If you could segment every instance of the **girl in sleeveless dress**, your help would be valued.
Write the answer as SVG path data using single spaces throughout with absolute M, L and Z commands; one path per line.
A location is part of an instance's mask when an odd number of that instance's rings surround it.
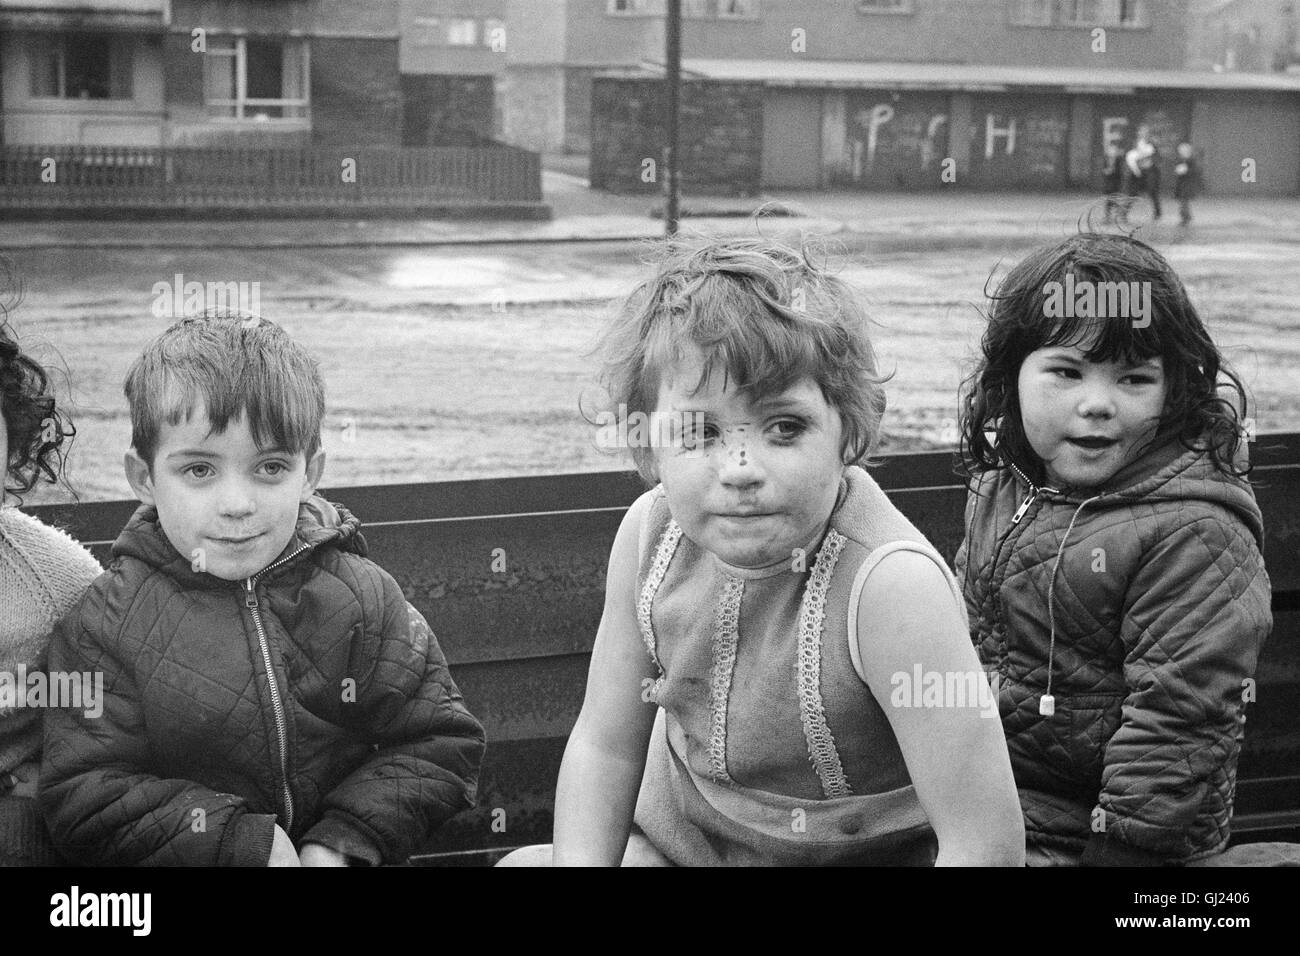
M 599 420 L 625 441 L 651 489 L 634 503 L 619 529 L 610 558 L 603 618 L 596 638 L 584 705 L 569 741 L 558 780 L 554 847 L 527 848 L 506 859 L 509 864 L 1022 864 L 1023 830 L 1005 742 L 992 693 L 969 640 L 960 593 L 941 556 L 860 467 L 876 443 L 885 402 L 863 314 L 848 286 L 794 250 L 758 240 L 715 239 L 666 245 L 652 277 L 635 290 L 603 335 L 604 379 L 611 405 Z

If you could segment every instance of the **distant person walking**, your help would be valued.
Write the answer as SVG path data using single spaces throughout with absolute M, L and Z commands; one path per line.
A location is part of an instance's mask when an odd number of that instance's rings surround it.
M 1159 158 L 1158 150 L 1147 125 L 1139 126 L 1135 145 L 1125 155 L 1124 184 L 1125 201 L 1122 219 L 1127 223 L 1127 215 L 1132 207 L 1133 199 L 1139 195 L 1145 195 L 1150 199 L 1153 209 L 1152 219 L 1157 221 L 1161 218 Z
M 1111 143 L 1105 146 L 1103 173 L 1103 192 L 1105 199 L 1103 218 L 1103 224 L 1108 225 L 1118 222 L 1123 218 L 1124 208 L 1121 195 L 1124 177 L 1125 153 L 1117 144 Z
M 1177 148 L 1178 161 L 1175 167 L 1175 182 L 1174 195 L 1179 204 L 1180 223 L 1183 227 L 1189 225 L 1192 219 L 1190 203 L 1198 188 L 1200 169 L 1194 155 L 1194 149 L 1189 142 L 1181 142 Z

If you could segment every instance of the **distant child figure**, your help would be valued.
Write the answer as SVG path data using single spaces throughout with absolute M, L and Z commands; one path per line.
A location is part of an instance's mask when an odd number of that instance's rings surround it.
M 1152 219 L 1158 221 L 1161 217 L 1159 152 L 1148 127 L 1144 125 L 1139 128 L 1134 146 L 1126 152 L 1123 172 L 1125 200 L 1122 219 L 1126 224 L 1135 196 L 1146 195 L 1152 204 Z
M 1126 210 L 1121 195 L 1124 183 L 1125 151 L 1115 144 L 1109 143 L 1105 148 L 1102 185 L 1104 198 L 1104 209 L 1103 222 L 1107 225 L 1120 222 Z
M 858 862 L 929 865 L 938 864 L 1022 864 L 1023 836 L 1006 750 L 983 672 L 969 643 L 958 589 L 942 558 L 860 466 L 877 440 L 885 400 L 863 314 L 847 286 L 792 249 L 760 241 L 732 239 L 674 243 L 604 332 L 604 379 L 619 420 L 656 416 L 655 441 L 634 443 L 633 457 L 647 482 L 662 482 L 633 503 L 615 539 L 583 708 L 565 751 L 557 792 L 554 847 L 519 851 L 507 864 L 816 864 Z M 958 695 L 933 693 L 935 675 Z
M 92 556 L 68 535 L 20 511 L 15 496 L 28 492 L 41 480 L 55 481 L 62 470 L 64 444 L 73 432 L 57 409 L 44 368 L 20 350 L 12 328 L 0 317 L 0 460 L 4 465 L 0 495 L 0 678 L 7 690 L 0 698 L 0 866 L 52 865 L 57 862 L 35 799 L 41 746 L 41 709 L 26 706 L 31 680 L 45 670 L 48 645 L 56 623 L 79 599 L 102 569 Z
M 465 708 L 432 631 L 388 573 L 367 559 L 359 522 L 344 508 L 313 494 L 325 466 L 320 440 L 325 395 L 318 366 L 282 329 L 265 320 L 206 317 L 181 321 L 157 337 L 131 367 L 124 388 L 131 407 L 133 448 L 126 455 L 127 478 L 143 503 L 113 545 L 114 562 L 60 626 L 50 652 L 51 668 L 105 673 L 102 716 L 64 708 L 47 716 L 40 800 L 58 849 L 78 864 L 311 865 L 402 864 L 446 817 L 473 805 L 484 740 L 482 728 Z
M 1213 857 L 1227 846 L 1245 709 L 1243 696 L 1271 627 L 1270 586 L 1261 555 L 1263 519 L 1248 481 L 1242 429 L 1247 402 L 1239 379 L 1227 369 L 1179 279 L 1159 252 L 1127 236 L 1088 233 L 1036 251 L 1011 270 L 993 298 L 980 361 L 962 396 L 962 450 L 973 481 L 967 507 L 967 535 L 956 560 L 980 658 L 999 675 L 1000 708 L 1024 813 L 1030 864 L 1179 864 Z M 1069 309 L 1060 308 L 1063 287 L 1077 298 Z
M 1198 188 L 1199 165 L 1195 158 L 1193 146 L 1187 142 L 1181 142 L 1177 148 L 1178 161 L 1175 167 L 1175 185 L 1174 194 L 1179 203 L 1180 225 L 1188 226 L 1192 219 L 1190 203 Z

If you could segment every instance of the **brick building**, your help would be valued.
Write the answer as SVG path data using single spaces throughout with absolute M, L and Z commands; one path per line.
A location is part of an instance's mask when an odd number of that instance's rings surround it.
M 399 61 L 399 7 L 396 0 L 279 0 L 272 2 L 245 0 L 0 0 L 3 142 L 7 145 L 179 146 L 236 145 L 330 146 L 346 144 L 401 145 L 403 117 Z
M 1201 149 L 1207 189 L 1214 193 L 1294 194 L 1300 191 L 1300 76 L 1185 69 L 1195 32 L 1187 3 L 1170 0 L 851 0 L 802 4 L 793 0 L 687 0 L 683 34 L 682 164 L 684 188 L 756 193 L 765 188 L 938 189 L 952 182 L 975 188 L 1059 189 L 1099 187 L 1105 147 L 1128 148 L 1139 125 L 1151 127 L 1161 148 L 1166 182 L 1172 177 L 1174 146 L 1188 138 Z M 593 186 L 618 191 L 656 191 L 660 185 L 644 176 L 645 161 L 663 156 L 662 53 L 654 53 L 636 65 L 601 71 L 584 79 L 591 84 L 590 176 Z M 663 28 L 656 0 L 608 0 L 605 10 Z

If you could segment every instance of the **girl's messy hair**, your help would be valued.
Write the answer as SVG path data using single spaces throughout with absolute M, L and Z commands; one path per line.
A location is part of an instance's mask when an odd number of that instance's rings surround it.
M 659 243 L 652 259 L 653 274 L 632 291 L 603 331 L 595 350 L 602 362 L 600 378 L 608 404 L 599 412 L 620 423 L 629 416 L 654 414 L 662 378 L 692 344 L 703 353 L 703 371 L 695 389 L 702 388 L 716 370 L 753 400 L 781 393 L 806 376 L 815 380 L 828 404 L 838 409 L 843 427 L 842 459 L 847 465 L 864 461 L 876 445 L 886 401 L 862 309 L 849 285 L 812 260 L 814 246 L 805 241 L 799 250 L 764 239 L 747 238 L 671 239 Z M 653 449 L 635 445 L 631 450 L 638 472 L 649 482 L 657 481 Z
M 57 407 L 46 370 L 20 350 L 16 336 L 8 322 L 5 308 L 0 305 L 0 404 L 8 437 L 8 459 L 5 463 L 4 491 L 20 496 L 28 492 L 41 480 L 56 484 L 63 476 L 66 451 L 76 431 Z
M 1182 284 L 1164 257 L 1145 243 L 1126 235 L 1085 232 L 1030 254 L 1009 272 L 990 301 L 979 364 L 962 388 L 959 456 L 969 475 L 1015 464 L 1039 482 L 1044 472 L 1023 431 L 1018 391 L 1019 368 L 1027 355 L 1041 348 L 1087 344 L 1086 357 L 1095 361 L 1142 361 L 1161 356 L 1168 389 L 1156 441 L 1175 435 L 1187 449 L 1207 452 L 1216 468 L 1228 475 L 1247 475 L 1249 466 L 1237 462 L 1248 401 L 1240 379 L 1223 361 Z M 1073 315 L 1074 309 L 1049 309 L 1049 300 L 1086 281 L 1095 289 L 1119 289 L 1102 283 L 1123 283 L 1128 290 L 1150 284 L 1149 313 L 1138 315 L 1133 307 L 1105 311 L 1107 315 Z

